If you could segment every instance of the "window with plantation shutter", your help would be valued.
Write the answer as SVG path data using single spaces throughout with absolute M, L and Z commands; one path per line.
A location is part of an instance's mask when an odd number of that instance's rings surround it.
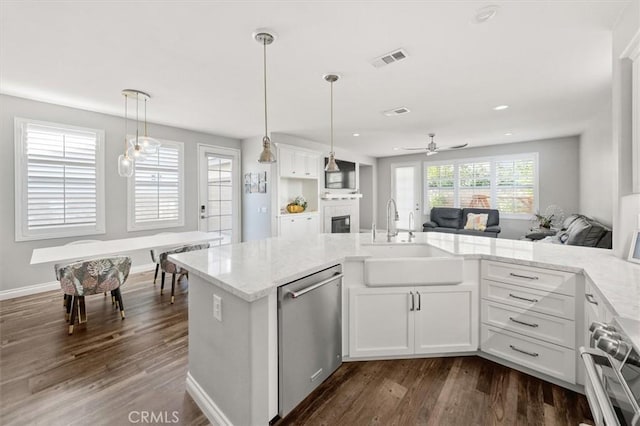
M 129 180 L 129 211 L 128 230 L 155 229 L 184 226 L 183 171 L 183 144 L 179 142 L 161 141 L 161 145 L 155 154 L 146 156 L 135 161 L 134 174 Z
M 104 233 L 104 131 L 25 119 L 15 118 L 15 163 L 16 181 L 15 202 L 16 210 L 15 231 L 16 241 L 79 236 Z
M 499 209 L 502 218 L 530 218 L 537 210 L 538 201 L 537 196 L 537 153 L 484 158 L 453 160 L 442 162 L 428 161 L 424 163 L 425 177 L 425 212 L 429 214 L 431 207 L 484 208 Z

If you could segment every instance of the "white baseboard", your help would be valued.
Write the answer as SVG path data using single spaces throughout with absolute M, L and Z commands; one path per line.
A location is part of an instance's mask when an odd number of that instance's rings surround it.
M 232 422 L 230 421 L 198 383 L 188 371 L 186 382 L 186 390 L 211 423 L 217 426 L 233 426 Z
M 15 289 L 1 290 L 0 293 L 0 300 L 6 300 L 39 293 L 60 289 L 60 283 L 57 281 L 52 281 L 43 283 L 21 287 Z M 130 273 L 138 273 L 150 271 L 155 269 L 155 263 L 149 263 L 144 265 L 134 266 L 131 268 Z

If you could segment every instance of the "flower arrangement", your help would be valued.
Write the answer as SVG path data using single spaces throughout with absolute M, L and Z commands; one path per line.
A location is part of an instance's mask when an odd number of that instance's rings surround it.
M 289 213 L 299 213 L 303 212 L 306 208 L 308 204 L 304 197 L 302 196 L 297 196 L 294 200 L 287 205 L 286 208 Z
M 540 228 L 543 228 L 550 229 L 555 215 L 553 214 L 549 214 L 551 215 L 536 213 L 535 215 L 535 219 L 536 219 Z

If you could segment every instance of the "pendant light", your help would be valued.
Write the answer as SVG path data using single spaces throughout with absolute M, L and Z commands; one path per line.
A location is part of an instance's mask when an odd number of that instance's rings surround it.
M 150 100 L 150 95 L 145 93 L 139 92 L 139 96 L 142 96 L 144 101 L 144 136 L 138 136 L 138 132 L 136 133 L 137 143 L 138 146 L 141 147 L 143 155 L 154 155 L 157 151 L 160 146 L 160 142 L 153 138 L 148 136 L 147 123 L 147 102 L 149 98 Z M 136 143 L 135 139 L 130 140 L 130 144 L 135 147 Z
M 263 66 L 264 88 L 264 115 L 265 133 L 262 141 L 263 149 L 258 160 L 259 163 L 276 163 L 276 158 L 271 149 L 271 141 L 268 135 L 267 116 L 267 83 L 266 60 L 266 46 L 272 43 L 275 38 L 273 34 L 265 31 L 258 30 L 254 34 L 254 39 L 263 45 Z
M 331 149 L 329 153 L 329 157 L 328 162 L 325 168 L 325 172 L 339 172 L 340 170 L 336 162 L 333 141 L 334 130 L 333 127 L 333 83 L 339 79 L 339 76 L 334 74 L 328 74 L 323 77 L 326 81 L 330 83 L 331 90 L 330 91 L 331 95 L 330 116 L 330 125 L 331 133 L 330 135 Z
M 128 124 L 127 112 L 128 104 L 128 94 L 125 90 L 121 93 L 125 96 L 124 117 L 125 126 L 124 131 L 124 154 L 121 154 L 118 158 L 118 172 L 119 176 L 130 178 L 133 174 L 133 160 L 129 157 L 128 150 L 128 140 L 127 142 Z

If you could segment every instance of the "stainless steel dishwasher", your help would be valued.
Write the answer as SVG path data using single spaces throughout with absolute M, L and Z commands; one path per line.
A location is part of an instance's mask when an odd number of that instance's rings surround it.
M 279 414 L 282 418 L 287 414 L 338 368 L 342 362 L 342 265 L 336 265 L 282 286 L 278 288 L 278 341 Z

